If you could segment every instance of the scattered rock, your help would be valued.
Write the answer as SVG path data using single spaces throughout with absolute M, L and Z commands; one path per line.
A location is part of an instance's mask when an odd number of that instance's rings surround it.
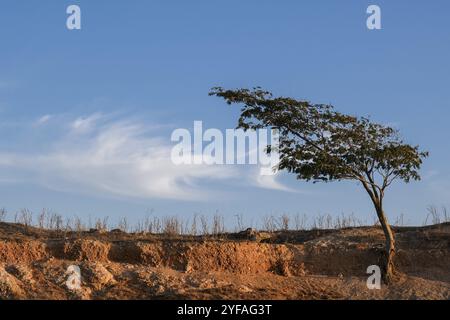
M 0 264 L 0 298 L 13 299 L 20 299 L 26 297 L 25 293 L 21 287 L 18 280 L 12 275 L 7 272 L 4 265 Z
M 249 293 L 254 291 L 248 287 L 244 285 L 240 285 L 242 286 L 239 286 L 238 291 L 242 293 Z
M 13 264 L 15 265 L 10 265 L 5 268 L 7 272 L 13 275 L 20 280 L 32 286 L 35 282 L 31 269 L 27 266 L 22 264 L 17 264 L 19 265 Z
M 100 263 L 96 262 L 83 262 L 81 265 L 81 274 L 83 279 L 87 285 L 91 286 L 95 290 L 100 290 L 107 286 L 116 284 L 116 280 L 115 280 L 113 275 Z
M 248 228 L 244 231 L 239 232 L 239 237 L 245 239 L 253 241 L 255 241 L 257 240 L 257 236 L 258 232 L 254 229 L 252 228 Z
M 107 230 L 103 229 L 102 229 L 93 228 L 89 229 L 88 233 L 93 234 L 106 234 L 107 232 Z

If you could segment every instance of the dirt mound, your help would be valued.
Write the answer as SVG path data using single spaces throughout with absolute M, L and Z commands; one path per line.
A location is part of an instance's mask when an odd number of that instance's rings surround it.
M 11 241 L 3 240 L 0 243 L 0 261 L 7 263 L 31 263 L 31 262 L 47 258 L 46 244 L 42 242 L 33 240 L 15 240 Z
M 384 240 L 382 231 L 375 227 L 269 233 L 247 232 L 225 236 L 220 239 L 208 237 L 191 237 L 165 238 L 160 236 L 113 233 L 57 234 L 37 229 L 25 229 L 20 233 L 20 226 L 4 224 L 0 226 L 0 298 L 15 299 L 29 298 L 34 299 L 146 299 L 150 298 L 227 299 L 398 299 L 450 299 L 450 228 L 448 224 L 423 228 L 395 228 L 398 247 L 396 263 L 399 270 L 397 282 L 380 290 L 369 290 L 366 285 L 368 265 L 380 265 Z

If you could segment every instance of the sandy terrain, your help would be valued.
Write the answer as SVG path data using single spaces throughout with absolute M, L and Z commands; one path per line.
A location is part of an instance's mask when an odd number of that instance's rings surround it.
M 379 290 L 369 290 L 366 285 L 368 265 L 379 264 L 383 245 L 382 231 L 375 227 L 366 227 L 335 230 L 294 231 L 270 233 L 249 231 L 236 234 L 224 234 L 217 238 L 197 237 L 167 237 L 155 235 L 127 234 L 118 231 L 105 233 L 94 230 L 83 233 L 47 231 L 15 224 L 0 223 L 0 298 L 9 299 L 266 299 L 450 299 L 450 223 L 420 228 L 395 228 L 398 251 L 396 261 L 399 270 L 396 282 Z M 69 289 L 66 283 L 71 274 L 70 265 L 80 267 L 81 284 L 79 289 Z

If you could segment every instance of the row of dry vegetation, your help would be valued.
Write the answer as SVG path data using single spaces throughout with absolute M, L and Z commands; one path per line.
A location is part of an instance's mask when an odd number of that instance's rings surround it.
M 12 222 L 29 227 L 36 227 L 42 229 L 67 232 L 82 232 L 95 230 L 107 232 L 115 229 L 130 233 L 174 235 L 218 235 L 230 232 L 238 232 L 249 228 L 271 232 L 292 230 L 331 229 L 338 229 L 352 227 L 358 227 L 370 225 L 379 225 L 375 216 L 372 223 L 360 219 L 353 214 L 334 217 L 328 213 L 311 218 L 305 214 L 298 214 L 294 215 L 282 214 L 278 216 L 272 215 L 264 216 L 260 225 L 253 223 L 246 223 L 243 214 L 235 215 L 235 224 L 231 229 L 226 227 L 224 216 L 217 213 L 211 216 L 200 214 L 195 214 L 189 219 L 182 219 L 176 216 L 160 217 L 151 214 L 131 225 L 127 217 L 121 217 L 116 224 L 110 223 L 109 216 L 93 219 L 89 218 L 87 222 L 76 216 L 72 218 L 63 216 L 45 208 L 37 214 L 27 209 L 22 209 L 14 213 L 10 219 L 6 209 L 0 207 L 0 222 Z M 450 222 L 450 216 L 447 211 L 446 207 L 429 206 L 423 225 Z M 403 214 L 394 219 L 394 225 L 403 226 L 407 223 Z

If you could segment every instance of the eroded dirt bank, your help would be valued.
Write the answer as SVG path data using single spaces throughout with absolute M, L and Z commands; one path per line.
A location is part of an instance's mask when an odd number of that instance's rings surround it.
M 103 233 L 96 231 L 77 233 L 52 232 L 12 224 L 0 223 L 0 298 L 16 299 L 167 299 L 176 298 L 199 299 L 401 299 L 450 299 L 450 223 L 422 228 L 396 228 L 398 251 L 396 262 L 399 270 L 397 282 L 389 286 L 382 286 L 381 290 L 369 290 L 366 286 L 366 270 L 369 265 L 379 264 L 383 243 L 382 230 L 372 227 L 314 231 L 295 231 L 271 233 L 258 233 L 253 231 L 222 235 L 215 238 L 197 237 L 172 237 L 114 232 Z M 70 276 L 69 265 L 81 268 L 81 289 L 69 289 L 66 282 Z

